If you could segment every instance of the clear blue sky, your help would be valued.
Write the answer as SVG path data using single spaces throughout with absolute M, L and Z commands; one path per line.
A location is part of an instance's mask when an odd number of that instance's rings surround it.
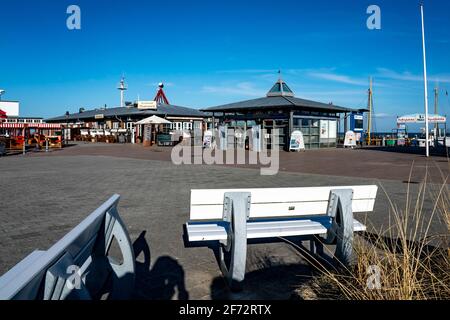
M 375 81 L 374 96 L 377 130 L 390 130 L 395 126 L 395 115 L 421 112 L 423 108 L 422 61 L 419 0 L 374 1 L 356 0 L 327 1 L 271 0 L 164 1 L 44 0 L 0 0 L 0 88 L 7 89 L 5 100 L 21 100 L 21 115 L 49 117 L 77 111 L 80 107 L 93 108 L 106 104 L 110 107 L 119 105 L 117 85 L 123 72 L 129 87 L 125 100 L 153 99 L 158 81 L 165 81 L 168 98 L 172 104 L 199 108 L 263 96 L 277 78 L 277 70 L 281 69 L 285 80 L 299 97 L 351 107 L 365 107 L 367 99 L 368 76 L 372 75 Z M 441 113 L 450 115 L 450 102 L 444 91 L 450 91 L 450 0 L 425 0 L 425 10 L 430 97 L 431 107 L 433 103 L 432 90 L 436 81 L 440 80 L 440 99 Z M 369 31 L 366 26 L 366 8 L 374 3 L 381 7 L 382 30 Z M 66 27 L 66 9 L 72 3 L 81 7 L 81 30 L 70 31 Z

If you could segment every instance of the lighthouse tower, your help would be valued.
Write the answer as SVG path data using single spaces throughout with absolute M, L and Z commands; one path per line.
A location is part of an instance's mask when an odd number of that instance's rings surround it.
M 124 91 L 127 90 L 127 87 L 125 83 L 125 78 L 122 76 L 121 80 L 117 89 L 120 90 L 120 107 L 124 107 Z

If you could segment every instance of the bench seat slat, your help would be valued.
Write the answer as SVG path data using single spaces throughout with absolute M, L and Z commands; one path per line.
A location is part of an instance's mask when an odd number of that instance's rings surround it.
M 296 236 L 320 234 L 325 234 L 332 223 L 328 217 L 322 217 L 322 218 L 311 220 L 302 219 L 302 220 L 268 221 L 249 221 L 247 224 L 247 239 L 279 237 Z M 208 241 L 227 240 L 227 233 L 225 225 L 223 222 L 211 223 L 212 222 L 205 223 L 191 222 L 186 224 L 189 240 L 193 242 L 200 241 Z M 366 227 L 358 221 L 354 219 L 354 231 L 365 231 Z

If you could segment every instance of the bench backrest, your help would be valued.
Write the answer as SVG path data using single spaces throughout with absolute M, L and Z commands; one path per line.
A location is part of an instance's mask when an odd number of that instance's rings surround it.
M 213 189 L 191 190 L 190 216 L 190 220 L 222 220 L 224 195 L 227 192 L 251 192 L 251 197 L 250 218 L 265 218 L 288 217 L 322 215 L 326 214 L 327 210 L 328 202 L 331 190 L 340 189 L 354 189 L 352 205 L 353 212 L 369 212 L 373 211 L 376 196 L 378 187 L 375 185 L 364 185 L 362 186 L 317 187 L 297 188 L 267 188 L 245 189 Z
M 0 278 L 0 300 L 15 299 L 25 300 L 40 299 L 87 299 L 94 298 L 96 293 L 102 289 L 112 269 L 119 278 L 127 277 L 127 282 L 133 282 L 125 285 L 122 289 L 126 290 L 128 286 L 134 285 L 134 257 L 128 235 L 118 214 L 117 207 L 120 196 L 116 194 L 93 212 L 76 227 L 50 248 L 46 251 L 36 250 L 20 262 Z M 113 237 L 117 237 L 123 258 L 123 274 L 117 274 L 117 270 L 109 263 L 108 252 Z M 66 284 L 68 280 L 74 284 L 73 288 Z

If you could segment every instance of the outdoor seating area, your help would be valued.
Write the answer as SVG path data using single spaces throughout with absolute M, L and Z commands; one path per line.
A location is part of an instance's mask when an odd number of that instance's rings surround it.
M 13 151 L 31 149 L 62 148 L 64 147 L 63 131 L 61 125 L 57 124 L 35 123 L 0 123 L 0 142 L 4 145 L 4 149 Z
M 96 143 L 96 142 L 107 143 L 123 143 L 129 140 L 129 132 L 125 129 L 112 129 L 108 130 L 100 129 L 81 129 L 78 134 L 73 137 L 74 141 L 80 141 Z

